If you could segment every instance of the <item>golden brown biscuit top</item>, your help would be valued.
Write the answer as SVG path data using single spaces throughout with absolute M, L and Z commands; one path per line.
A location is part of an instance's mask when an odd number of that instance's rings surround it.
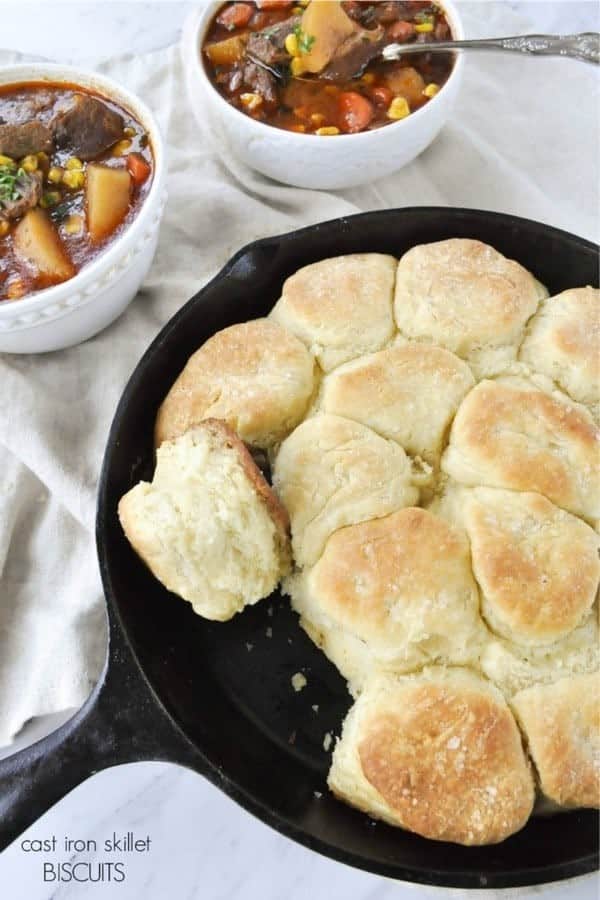
M 303 267 L 287 279 L 283 286 L 281 297 L 270 314 L 273 319 L 287 328 L 307 345 L 324 371 L 329 371 L 336 366 L 358 356 L 381 348 L 392 336 L 394 329 L 392 309 L 393 290 L 396 271 L 396 259 L 382 254 L 368 253 L 347 255 L 327 259 Z
M 402 448 L 355 421 L 332 415 L 316 415 L 303 422 L 281 445 L 272 469 L 273 482 L 291 517 L 294 555 L 298 565 L 314 564 L 320 556 L 327 538 L 340 527 L 388 514 L 403 506 L 414 505 L 420 494 L 412 483 L 410 462 Z
M 442 460 L 442 468 L 459 482 L 472 485 L 485 485 L 541 493 L 561 507 L 578 515 L 593 519 L 600 515 L 599 476 L 600 431 L 584 408 L 559 400 L 539 390 L 510 382 L 483 380 L 469 393 L 458 410 L 451 429 L 449 445 Z
M 440 630 L 464 632 L 472 627 L 477 614 L 478 596 L 470 565 L 468 542 L 461 533 L 452 529 L 441 519 L 422 508 L 409 507 L 385 517 L 340 529 L 329 538 L 322 556 L 309 575 L 309 591 L 323 612 L 364 639 L 393 649 L 406 643 L 417 642 Z
M 463 358 L 482 347 L 512 344 L 520 338 L 524 325 L 536 310 L 539 300 L 547 293 L 527 270 L 515 261 L 508 259 L 491 247 L 476 240 L 451 239 L 434 243 L 415 246 L 401 257 L 398 269 L 395 294 L 395 317 L 400 332 L 407 337 L 430 341 L 445 346 Z
M 389 439 L 397 441 L 407 452 L 422 456 L 432 462 L 437 460 L 444 433 L 461 401 L 475 383 L 469 367 L 449 350 L 433 345 L 397 343 L 383 350 L 342 366 L 324 378 L 321 402 L 323 410 L 357 420 Z
M 551 799 L 562 806 L 595 807 L 600 805 L 600 675 L 596 672 L 563 679 L 551 685 L 536 686 L 522 691 L 514 696 L 512 703 L 526 735 L 530 751 L 539 775 L 542 790 Z
M 377 712 L 363 722 L 358 752 L 363 774 L 406 827 L 426 837 L 468 844 L 497 843 L 523 825 L 531 812 L 534 796 L 534 786 L 524 754 L 518 729 L 509 709 L 502 701 L 484 690 L 469 689 L 461 685 L 416 682 L 403 685 L 377 706 Z
M 594 602 L 600 577 L 599 540 L 594 530 L 579 519 L 563 511 L 539 494 L 477 488 L 462 494 L 464 524 L 470 539 L 474 573 L 482 591 L 484 614 L 492 630 L 518 643 L 533 644 L 548 644 L 566 635 L 580 623 Z
M 600 399 L 600 290 L 592 287 L 569 289 L 543 301 L 538 311 L 528 324 L 526 337 L 521 348 L 519 358 L 529 364 L 533 370 L 540 372 L 552 379 L 576 401 L 594 406 Z
M 290 432 L 303 416 L 314 388 L 314 361 L 302 343 L 278 324 L 268 319 L 258 319 L 229 327 L 215 334 L 193 354 L 166 397 L 158 413 L 155 432 L 156 445 L 178 436 L 207 418 L 222 419 L 235 430 L 245 442 L 267 448 Z

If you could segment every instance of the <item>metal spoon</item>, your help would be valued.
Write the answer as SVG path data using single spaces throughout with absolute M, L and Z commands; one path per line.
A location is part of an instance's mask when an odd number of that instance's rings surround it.
M 386 60 L 394 60 L 407 54 L 437 52 L 458 49 L 478 49 L 494 51 L 505 51 L 536 55 L 567 57 L 594 64 L 600 64 L 600 34 L 595 31 L 571 35 L 526 35 L 484 39 L 416 43 L 404 44 L 393 43 L 385 46 L 381 55 Z
M 571 35 L 527 35 L 471 40 L 400 43 L 389 44 L 382 48 L 380 55 L 386 61 L 393 61 L 405 55 L 465 49 L 517 52 L 529 55 L 562 56 L 598 65 L 600 61 L 600 34 L 595 31 Z M 247 52 L 246 57 L 261 68 L 269 72 L 280 81 L 288 78 L 288 73 L 269 65 L 259 58 Z M 372 60 L 366 60 L 363 66 L 352 77 L 359 77 Z M 295 76 L 296 80 L 314 80 L 299 76 Z

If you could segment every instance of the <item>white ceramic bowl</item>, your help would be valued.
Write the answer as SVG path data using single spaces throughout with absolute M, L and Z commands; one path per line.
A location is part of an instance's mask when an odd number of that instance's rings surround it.
M 458 54 L 453 70 L 446 84 L 433 99 L 405 119 L 375 130 L 355 134 L 330 137 L 294 133 L 261 123 L 238 111 L 227 102 L 210 83 L 200 55 L 200 48 L 211 20 L 220 3 L 209 2 L 189 17 L 184 29 L 181 46 L 189 101 L 197 119 L 204 127 L 209 111 L 211 119 L 234 154 L 258 171 L 276 180 L 299 187 L 325 190 L 352 187 L 392 173 L 411 161 L 431 143 L 450 115 L 458 91 L 463 65 L 462 55 Z M 454 38 L 463 38 L 463 28 L 456 8 L 451 0 L 444 0 L 443 4 Z
M 120 315 L 135 296 L 148 271 L 156 249 L 159 227 L 166 199 L 165 181 L 166 171 L 164 143 L 153 115 L 138 98 L 107 77 L 56 64 L 24 64 L 0 68 L 0 84 L 19 83 L 27 81 L 78 84 L 116 101 L 121 106 L 131 112 L 148 133 L 154 155 L 154 171 L 152 185 L 136 217 L 120 236 L 70 280 L 18 300 L 0 302 L 0 352 L 23 353 L 45 352 L 64 348 L 86 340 L 106 327 Z

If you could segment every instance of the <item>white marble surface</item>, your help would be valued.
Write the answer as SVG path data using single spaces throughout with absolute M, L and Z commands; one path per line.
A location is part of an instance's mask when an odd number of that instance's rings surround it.
M 134 2 L 104 2 L 73 0 L 69 2 L 53 2 L 49 0 L 33 3 L 22 0 L 0 0 L 2 23 L 0 30 L 0 46 L 72 63 L 111 56 L 132 51 L 143 52 L 168 46 L 178 40 L 182 24 L 188 12 L 200 4 L 175 0 L 138 0 Z M 507 0 L 506 7 L 522 16 L 524 24 L 531 23 L 532 30 L 553 33 L 597 30 L 600 26 L 600 4 L 595 0 Z M 485 7 L 486 0 L 459 1 L 457 5 Z
M 19 840 L 0 856 L 0 897 L 10 900 L 86 900 L 91 897 L 156 900 L 188 900 L 295 900 L 345 897 L 349 900 L 402 900 L 415 896 L 425 898 L 446 896 L 450 894 L 398 884 L 338 865 L 284 839 L 248 815 L 201 778 L 181 769 L 155 762 L 109 770 L 90 779 L 45 815 L 24 837 L 44 839 L 52 836 L 96 839 L 100 844 L 114 832 L 134 831 L 136 838 L 152 837 L 150 851 L 128 857 L 124 883 L 77 885 L 43 881 L 43 862 L 69 859 L 73 853 L 25 854 Z M 145 52 L 177 41 L 183 19 L 194 4 L 177 2 L 133 3 L 52 3 L 0 2 L 0 44 L 7 48 L 72 62 L 89 61 L 130 51 Z M 537 31 L 598 30 L 600 4 L 591 2 L 511 2 L 506 5 L 521 16 L 524 24 Z M 599 895 L 596 879 L 588 878 L 544 890 L 544 897 L 591 900 Z M 58 723 L 60 716 L 28 729 L 13 748 L 24 745 Z M 88 862 L 108 857 L 85 852 L 77 858 Z M 520 895 L 537 896 L 538 890 L 527 890 Z

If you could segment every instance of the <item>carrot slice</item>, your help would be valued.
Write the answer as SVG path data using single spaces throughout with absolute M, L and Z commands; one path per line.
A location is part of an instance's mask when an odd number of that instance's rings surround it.
M 150 174 L 151 166 L 140 153 L 135 152 L 129 154 L 127 157 L 127 168 L 135 184 L 139 185 L 143 184 Z
M 249 23 L 255 9 L 250 4 L 244 3 L 234 3 L 223 10 L 217 18 L 217 23 L 231 30 L 244 27 Z
M 343 131 L 347 133 L 354 133 L 362 131 L 369 125 L 373 118 L 374 114 L 374 108 L 367 98 L 356 92 L 342 92 L 339 96 L 338 101 L 338 105 L 340 117 L 340 126 Z
M 259 9 L 263 10 L 286 8 L 292 5 L 293 0 L 256 0 L 256 5 Z

